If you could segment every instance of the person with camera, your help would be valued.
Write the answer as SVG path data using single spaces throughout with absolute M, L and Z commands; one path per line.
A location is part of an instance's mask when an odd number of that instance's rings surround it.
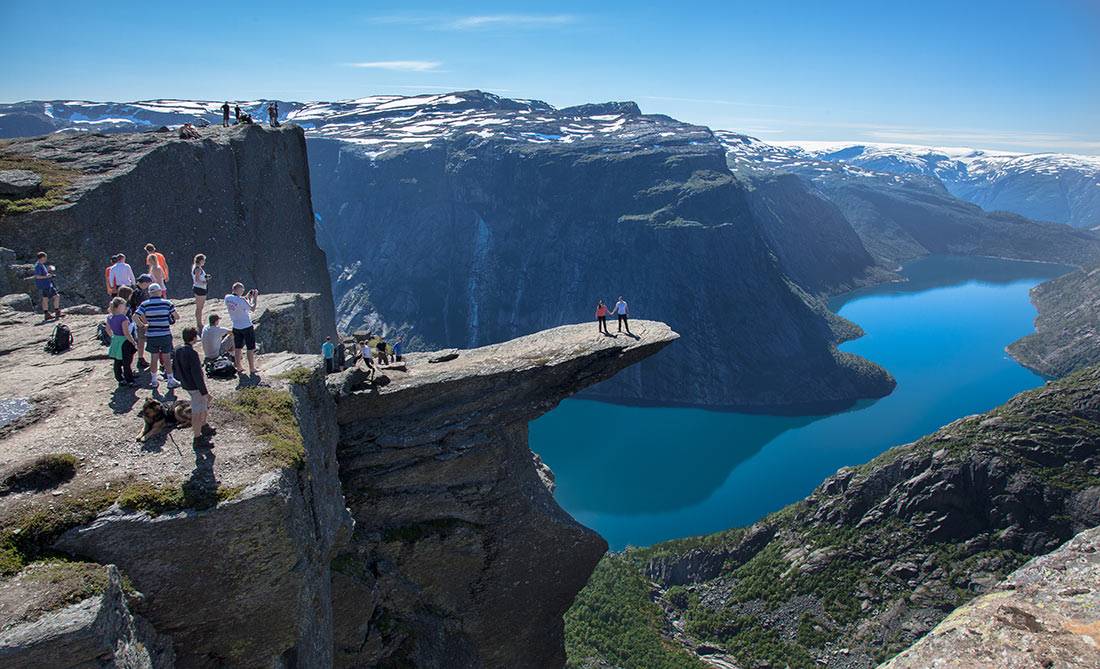
M 242 349 L 246 349 L 250 376 L 256 376 L 255 355 L 256 345 L 254 325 L 251 316 L 257 305 L 259 290 L 251 289 L 246 294 L 244 284 L 240 282 L 235 282 L 232 287 L 232 292 L 224 297 L 224 302 L 232 323 L 232 330 L 234 342 L 234 361 L 237 372 L 243 375 L 242 356 Z

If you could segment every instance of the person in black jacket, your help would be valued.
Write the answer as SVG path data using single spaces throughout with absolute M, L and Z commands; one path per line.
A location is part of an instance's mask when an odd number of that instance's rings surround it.
M 193 448 L 213 448 L 210 438 L 217 432 L 206 424 L 210 397 L 206 384 L 202 362 L 198 353 L 194 350 L 193 345 L 199 336 L 195 327 L 187 327 L 182 331 L 184 345 L 176 349 L 173 358 L 173 369 L 183 388 L 188 391 L 191 398 L 193 441 Z
M 230 107 L 227 100 L 221 107 L 223 118 L 223 127 L 229 127 L 229 123 Z

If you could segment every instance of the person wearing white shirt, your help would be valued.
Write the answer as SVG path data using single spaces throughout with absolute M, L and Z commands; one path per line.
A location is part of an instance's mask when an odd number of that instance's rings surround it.
M 111 267 L 109 273 L 109 283 L 113 289 L 116 296 L 118 288 L 125 286 L 134 286 L 136 282 L 135 276 L 130 265 L 125 262 L 125 255 L 121 253 L 117 255 L 117 260 Z
M 621 295 L 613 308 L 614 313 L 617 315 L 618 323 L 618 332 L 622 332 L 624 327 L 625 327 L 627 334 L 632 334 L 629 328 L 628 317 L 628 305 Z
M 215 359 L 233 349 L 233 339 L 229 330 L 219 325 L 220 319 L 219 314 L 209 314 L 209 324 L 203 329 L 201 340 L 205 361 Z
M 258 297 L 258 290 L 252 288 L 246 295 L 243 283 L 238 282 L 233 284 L 232 293 L 225 295 L 224 302 L 231 320 L 234 344 L 234 361 L 238 373 L 243 374 L 243 369 L 241 361 L 241 350 L 246 347 L 251 377 L 256 375 L 255 360 L 255 352 L 256 346 L 254 326 L 250 315 L 256 308 Z

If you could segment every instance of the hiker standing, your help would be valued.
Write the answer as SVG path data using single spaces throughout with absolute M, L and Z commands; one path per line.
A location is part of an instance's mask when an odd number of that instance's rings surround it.
M 212 447 L 209 438 L 216 434 L 216 430 L 207 425 L 210 394 L 207 388 L 202 364 L 193 346 L 198 336 L 197 328 L 187 327 L 182 331 L 183 345 L 174 351 L 174 362 L 182 387 L 190 394 L 192 416 L 193 448 Z
M 609 312 L 608 309 L 601 299 L 599 300 L 597 305 L 595 314 L 597 319 L 599 332 L 603 334 L 610 335 L 607 326 L 606 318 Z
M 129 310 L 128 315 L 132 322 L 132 329 L 136 343 L 137 351 L 137 369 L 141 370 L 149 366 L 144 356 L 147 325 L 140 319 L 135 318 L 137 309 L 149 296 L 148 290 L 152 282 L 152 277 L 146 273 L 138 276 L 129 299 Z M 125 296 L 120 288 L 120 296 Z
M 269 122 L 272 127 L 279 127 L 278 117 L 277 102 L 271 102 L 268 107 Z
M 230 107 L 227 100 L 225 101 L 221 108 L 223 117 L 223 127 L 229 127 L 229 123 Z
M 207 287 L 210 276 L 206 272 L 204 268 L 206 257 L 204 254 L 200 253 L 194 256 L 193 265 L 191 270 L 193 281 L 193 293 L 195 297 L 195 305 L 196 329 L 203 328 L 203 311 L 208 290 Z
M 249 372 L 251 376 L 256 376 L 255 357 L 256 343 L 254 325 L 251 318 L 251 313 L 256 309 L 258 298 L 258 290 L 254 289 L 250 290 L 245 298 L 245 289 L 243 283 L 237 282 L 232 285 L 232 293 L 225 295 L 224 302 L 232 322 L 234 345 L 234 360 L 236 369 L 239 374 L 243 374 L 241 355 L 242 349 L 247 348 L 247 357 L 249 365 Z
M 237 123 L 239 123 L 241 118 L 241 109 L 239 105 L 235 105 L 234 108 L 235 119 Z
M 151 255 L 155 257 L 156 263 L 159 267 L 162 275 L 162 279 L 150 268 L 150 273 L 161 286 L 164 296 L 167 297 L 167 288 L 166 284 L 169 279 L 169 271 L 165 256 L 157 250 L 155 246 L 151 243 L 147 243 L 144 248 L 147 255 Z
M 622 333 L 624 326 L 628 335 L 631 334 L 628 321 L 628 305 L 620 295 L 614 307 L 614 311 L 617 316 L 618 322 L 618 332 Z
M 132 363 L 137 346 L 133 336 L 130 319 L 127 314 L 128 305 L 125 298 L 117 296 L 111 300 L 106 324 L 111 334 L 111 340 L 108 355 L 113 361 L 113 372 L 119 387 L 131 387 L 135 385 Z
M 393 345 L 392 350 L 393 350 L 395 362 L 401 363 L 403 359 L 403 337 L 398 337 Z
M 50 317 L 49 312 L 49 302 L 52 297 L 56 319 L 61 319 L 61 314 L 59 303 L 59 293 L 54 282 L 55 274 L 55 267 L 47 264 L 48 256 L 46 252 L 41 251 L 36 254 L 36 262 L 34 266 L 32 276 L 26 278 L 27 280 L 34 279 L 36 287 L 40 294 L 44 320 L 48 321 Z
M 150 355 L 150 387 L 156 389 L 159 382 L 157 375 L 158 363 L 162 363 L 169 390 L 180 386 L 172 372 L 172 362 L 173 346 L 171 328 L 177 317 L 174 305 L 162 296 L 163 291 L 159 284 L 153 282 L 148 289 L 149 296 L 136 310 L 135 317 L 145 321 L 147 328 L 145 340 L 145 349 Z
M 117 254 L 110 255 L 109 262 L 104 271 L 106 290 L 108 297 L 114 297 L 117 293 L 117 286 L 114 285 L 111 278 L 111 271 L 118 258 Z
M 324 359 L 326 375 L 334 373 L 334 365 L 335 347 L 331 340 L 331 336 L 327 336 L 321 347 L 322 355 Z
M 108 284 L 109 288 L 112 292 L 112 297 L 117 296 L 120 288 L 124 286 L 133 286 L 136 280 L 131 266 L 127 263 L 125 254 L 119 252 L 115 259 L 115 263 L 109 268 L 108 275 Z

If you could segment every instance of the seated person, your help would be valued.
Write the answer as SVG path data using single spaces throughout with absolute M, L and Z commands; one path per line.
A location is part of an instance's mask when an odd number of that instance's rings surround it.
M 220 316 L 216 314 L 210 314 L 208 318 L 208 325 L 204 327 L 201 337 L 203 351 L 205 361 L 210 361 L 228 353 L 233 350 L 233 339 L 230 330 L 219 326 Z

